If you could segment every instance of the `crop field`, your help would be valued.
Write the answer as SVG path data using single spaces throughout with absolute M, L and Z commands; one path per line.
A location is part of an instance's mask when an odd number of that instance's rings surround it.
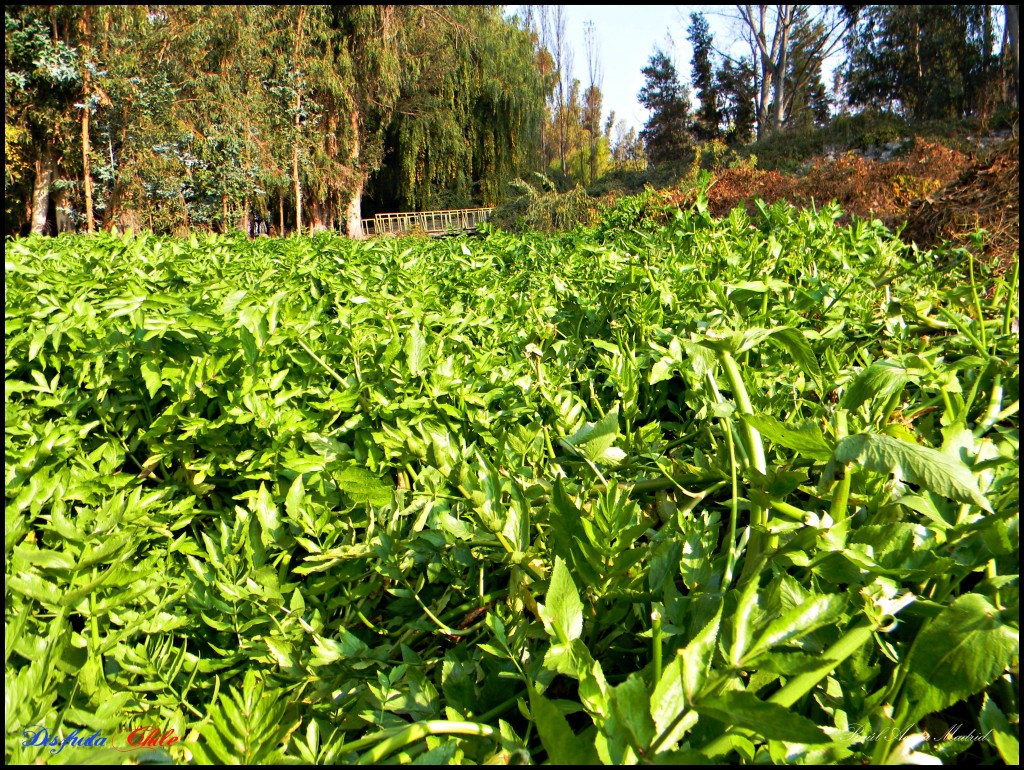
M 1011 763 L 1018 762 L 1019 353 L 1017 268 L 997 276 L 963 249 L 919 250 L 874 221 L 837 225 L 838 207 L 799 211 L 781 203 L 714 218 L 701 194 L 692 209 L 658 208 L 647 195 L 624 200 L 595 226 L 553 236 L 508 234 L 488 226 L 479 238 L 348 240 L 327 235 L 291 239 L 133 234 L 7 240 L 5 251 L 5 686 L 7 762 L 746 764 Z

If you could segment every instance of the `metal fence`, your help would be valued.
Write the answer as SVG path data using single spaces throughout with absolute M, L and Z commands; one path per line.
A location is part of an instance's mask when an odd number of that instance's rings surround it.
M 377 214 L 373 219 L 362 219 L 363 234 L 369 236 L 380 235 L 396 235 L 419 231 L 434 235 L 474 230 L 479 223 L 487 220 L 493 210 L 492 206 L 485 208 L 444 210 L 433 211 Z

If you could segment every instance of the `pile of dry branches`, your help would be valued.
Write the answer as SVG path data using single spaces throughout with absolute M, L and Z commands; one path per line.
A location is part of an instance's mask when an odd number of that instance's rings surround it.
M 983 228 L 987 233 L 984 242 L 984 256 L 991 260 L 999 273 L 1011 267 L 1019 249 L 1019 142 L 1016 136 L 995 147 L 991 153 L 966 169 L 960 177 L 934 194 L 912 202 L 907 211 L 907 226 L 903 233 L 904 239 L 913 240 L 922 246 L 932 246 L 947 240 L 957 246 L 969 247 L 972 234 Z

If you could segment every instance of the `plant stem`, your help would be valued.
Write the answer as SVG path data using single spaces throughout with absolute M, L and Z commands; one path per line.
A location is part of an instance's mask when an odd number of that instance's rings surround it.
M 654 670 L 654 679 L 653 686 L 660 682 L 662 675 L 662 617 L 660 612 L 656 608 L 651 612 L 652 626 L 652 646 Z
M 980 332 L 980 340 L 983 348 L 987 348 L 987 341 L 986 337 L 984 319 L 978 294 L 976 281 L 974 271 L 974 255 L 972 250 L 968 252 L 969 259 L 968 263 L 970 280 L 970 286 L 975 310 Z
M 729 452 L 731 476 L 731 486 L 730 515 L 728 538 L 728 545 L 729 549 L 723 578 L 722 591 L 726 591 L 732 582 L 733 572 L 738 555 L 737 550 L 736 536 L 738 515 L 738 481 L 735 448 L 731 427 L 726 424 L 726 433 Z
M 818 668 L 792 678 L 783 687 L 768 698 L 768 702 L 788 708 L 792 706 L 809 692 L 844 660 L 850 656 L 871 639 L 873 628 L 869 621 L 865 620 L 845 633 L 843 637 L 822 654 L 824 662 Z M 740 728 L 729 727 L 723 734 L 699 751 L 709 758 L 725 754 L 732 749 L 731 737 L 738 735 L 753 738 L 757 733 Z
M 750 501 L 750 524 L 754 530 L 744 563 L 741 581 L 745 581 L 760 563 L 760 557 L 764 550 L 777 547 L 778 539 L 776 535 L 766 535 L 762 530 L 768 525 L 767 512 L 762 506 Z M 718 356 L 730 385 L 740 414 L 753 415 L 752 405 L 740 371 L 733 356 L 727 352 L 719 351 Z M 760 434 L 751 424 L 744 422 L 744 429 L 742 435 L 751 467 L 762 475 L 766 475 L 767 470 L 763 444 Z
M 1014 269 L 1011 281 L 1009 294 L 1005 306 L 1004 315 L 1002 323 L 1002 331 L 1003 335 L 1009 335 L 1011 330 L 1012 323 L 1011 320 L 1013 312 L 1016 308 L 1019 313 L 1019 301 L 1013 299 L 1015 293 L 1017 293 L 1019 277 L 1019 254 L 1018 257 L 1014 262 Z
M 441 720 L 431 720 L 413 724 L 406 727 L 391 728 L 340 746 L 337 751 L 336 755 L 343 755 L 371 746 L 375 747 L 358 759 L 357 764 L 375 764 L 391 753 L 408 744 L 425 738 L 430 735 L 467 735 L 491 738 L 495 731 L 487 725 L 469 722 Z
M 843 471 L 843 476 L 839 481 L 834 491 L 830 508 L 830 515 L 834 523 L 841 521 L 846 518 L 851 486 L 851 478 L 853 471 L 853 464 L 845 464 Z M 845 409 L 837 409 L 835 417 L 836 441 L 842 440 L 848 435 L 847 414 Z

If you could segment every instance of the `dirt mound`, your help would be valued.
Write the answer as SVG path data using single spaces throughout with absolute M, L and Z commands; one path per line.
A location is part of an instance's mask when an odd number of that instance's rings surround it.
M 935 246 L 946 239 L 959 247 L 971 244 L 971 235 L 981 228 L 988 232 L 984 242 L 984 253 L 1002 272 L 1011 267 L 1019 249 L 1019 139 L 1013 137 L 964 170 L 960 176 L 935 193 L 912 202 L 907 209 L 905 236 L 923 246 Z

